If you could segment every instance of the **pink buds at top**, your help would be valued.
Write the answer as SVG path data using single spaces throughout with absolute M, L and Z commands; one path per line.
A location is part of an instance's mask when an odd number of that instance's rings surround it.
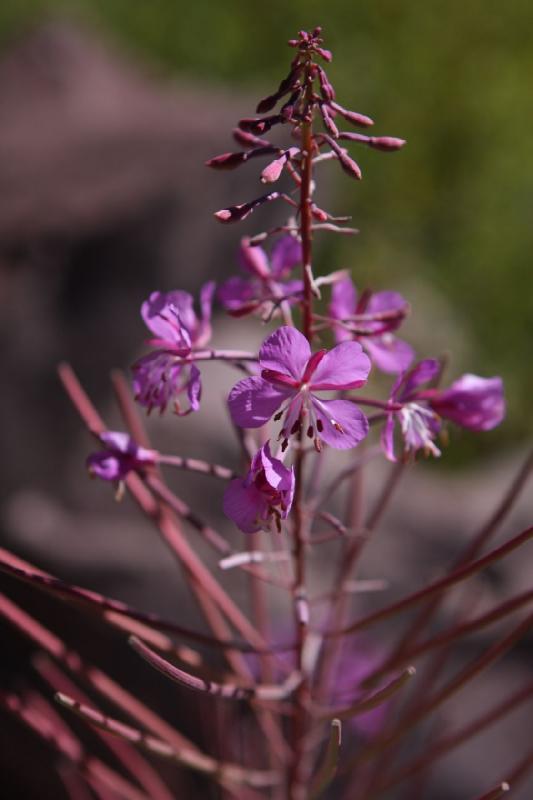
M 314 49 L 316 53 L 322 57 L 326 62 L 330 63 L 332 60 L 332 52 L 324 48 L 316 46 Z
M 385 136 L 383 137 L 371 137 L 356 133 L 346 132 L 342 132 L 339 136 L 340 139 L 351 141 L 355 141 L 366 145 L 374 149 L 386 152 L 392 152 L 400 149 L 406 144 L 405 140 L 398 138 Z
M 322 95 L 325 100 L 329 102 L 335 99 L 335 92 L 333 87 L 328 78 L 326 73 L 324 69 L 318 65 L 317 65 L 319 81 Z
M 338 112 L 345 119 L 353 124 L 363 127 L 369 127 L 374 124 L 373 120 L 367 116 L 345 109 L 333 100 L 330 104 L 334 111 Z
M 262 134 L 268 132 L 273 126 L 283 121 L 281 115 L 271 115 L 273 116 L 260 118 L 244 118 L 239 121 L 238 126 L 241 130 L 254 134 Z

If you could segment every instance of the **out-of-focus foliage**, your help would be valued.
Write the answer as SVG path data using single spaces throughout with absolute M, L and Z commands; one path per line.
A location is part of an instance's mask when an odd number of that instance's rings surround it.
M 502 430 L 477 439 L 483 448 L 531 433 L 530 399 L 533 394 L 530 341 L 533 335 L 533 293 L 529 278 L 533 238 L 533 105 L 531 94 L 533 75 L 533 7 L 529 0 L 432 0 L 354 2 L 350 0 L 271 0 L 266 4 L 237 0 L 216 3 L 211 0 L 69 0 L 16 0 L 0 5 L 0 44 L 50 11 L 74 13 L 106 33 L 163 74 L 186 75 L 209 82 L 270 90 L 292 53 L 282 43 L 299 29 L 321 24 L 336 59 L 329 69 L 343 103 L 377 119 L 376 132 L 404 137 L 409 144 L 401 154 L 387 156 L 365 151 L 359 155 L 366 179 L 358 186 L 338 182 L 342 194 L 331 211 L 351 210 L 362 235 L 355 241 L 329 241 L 322 246 L 322 257 L 353 266 L 357 282 L 413 288 L 414 312 L 435 329 L 442 319 L 432 306 L 432 286 L 449 304 L 443 318 L 449 320 L 441 338 L 438 328 L 431 331 L 431 343 L 442 349 L 448 345 L 447 335 L 457 319 L 461 338 L 469 343 L 454 358 L 454 376 L 460 370 L 503 375 L 508 391 L 511 418 Z

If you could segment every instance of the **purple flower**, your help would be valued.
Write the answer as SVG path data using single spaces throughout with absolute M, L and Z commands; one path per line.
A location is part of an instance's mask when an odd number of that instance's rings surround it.
M 439 415 L 448 419 L 460 426 L 475 431 L 485 431 L 493 429 L 504 419 L 506 409 L 501 377 L 484 378 L 471 374 L 466 374 L 450 385 L 448 389 L 440 391 L 435 390 L 426 392 L 426 398 L 431 406 Z
M 158 455 L 156 451 L 146 449 L 141 447 L 126 433 L 120 432 L 108 431 L 100 434 L 99 438 L 107 449 L 91 454 L 87 459 L 87 468 L 92 475 L 107 481 L 122 481 L 130 471 L 136 471 L 155 464 Z
M 241 427 L 254 428 L 262 426 L 274 415 L 276 420 L 285 415 L 280 435 L 283 439 L 283 449 L 287 446 L 289 436 L 304 433 L 315 442 L 315 446 L 320 449 L 320 439 L 336 449 L 347 449 L 355 446 L 368 434 L 368 420 L 353 402 L 340 399 L 322 400 L 317 397 L 316 392 L 345 390 L 358 388 L 366 383 L 370 367 L 370 361 L 357 342 L 342 342 L 330 351 L 322 350 L 312 354 L 307 339 L 295 328 L 284 326 L 278 329 L 264 341 L 259 352 L 259 364 L 262 370 L 261 377 L 251 377 L 240 381 L 231 391 L 228 401 L 233 422 Z
M 244 479 L 237 478 L 231 481 L 224 494 L 223 509 L 226 516 L 233 520 L 240 530 L 246 533 L 253 533 L 262 529 L 269 530 L 271 521 L 273 517 L 279 532 L 281 528 L 280 521 L 288 516 L 293 501 L 295 479 L 293 468 L 289 469 L 278 459 L 272 457 L 268 441 L 254 456 L 249 472 Z
M 232 315 L 239 316 L 254 312 L 267 303 L 277 302 L 287 296 L 287 302 L 293 303 L 297 300 L 296 294 L 302 291 L 303 283 L 299 280 L 289 281 L 285 280 L 293 268 L 302 262 L 301 244 L 295 237 L 288 235 L 278 239 L 272 249 L 270 261 L 265 251 L 259 246 L 250 246 L 248 237 L 242 239 L 239 252 L 239 264 L 246 276 L 234 276 L 222 284 L 218 291 L 218 298 L 224 308 Z
M 421 450 L 439 457 L 440 452 L 434 441 L 442 426 L 442 418 L 448 419 L 461 427 L 476 431 L 489 430 L 497 426 L 505 416 L 505 404 L 501 378 L 495 377 L 486 379 L 470 374 L 464 375 L 445 390 L 421 387 L 436 378 L 440 369 L 440 363 L 432 358 L 420 362 L 413 368 L 399 377 L 392 390 L 389 400 L 391 406 L 382 436 L 382 443 L 387 457 L 394 462 L 394 426 L 397 419 L 400 423 L 407 454 Z
M 211 337 L 211 307 L 215 286 L 211 281 L 202 287 L 200 294 L 201 318 L 194 312 L 192 295 L 183 291 L 175 291 L 167 293 L 155 292 L 141 306 L 141 315 L 146 325 L 154 336 L 148 343 L 158 348 L 137 361 L 133 367 L 133 387 L 136 400 L 150 411 L 155 407 L 162 413 L 169 404 L 173 404 L 176 413 L 182 415 L 198 410 L 201 396 L 200 372 L 194 363 L 187 361 L 193 350 L 204 347 Z M 189 408 L 182 412 L 178 399 L 181 393 L 187 393 Z
M 360 341 L 377 367 L 387 373 L 399 373 L 407 369 L 414 357 L 414 352 L 411 346 L 393 335 L 392 331 L 398 328 L 408 309 L 408 304 L 398 292 L 384 291 L 362 296 L 358 301 L 357 290 L 351 279 L 346 277 L 334 284 L 329 309 L 330 318 L 337 321 L 349 321 L 347 326 L 336 324 L 333 330 L 337 342 L 347 341 L 355 337 Z M 356 332 L 352 333 L 349 328 L 350 317 L 353 326 Z

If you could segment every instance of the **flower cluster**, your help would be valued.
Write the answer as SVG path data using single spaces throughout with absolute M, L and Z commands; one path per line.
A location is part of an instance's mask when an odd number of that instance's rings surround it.
M 156 349 L 136 362 L 133 368 L 134 378 L 133 383 L 135 399 L 150 411 L 156 407 L 162 412 L 171 404 L 176 414 L 183 415 L 198 410 L 201 396 L 201 378 L 199 369 L 190 358 L 193 351 L 206 346 L 211 336 L 211 309 L 215 285 L 211 281 L 203 287 L 200 293 L 201 318 L 197 317 L 193 307 L 193 297 L 188 293 L 180 290 L 167 293 L 155 292 L 141 305 L 141 317 L 154 338 L 149 341 Z M 184 393 L 188 396 L 189 408 L 184 411 L 178 398 Z

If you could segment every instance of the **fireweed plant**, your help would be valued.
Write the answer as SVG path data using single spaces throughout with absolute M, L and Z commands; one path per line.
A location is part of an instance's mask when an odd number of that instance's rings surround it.
M 87 460 L 90 474 L 126 490 L 157 529 L 183 569 L 184 578 L 206 621 L 205 630 L 191 629 L 183 619 L 167 620 L 63 581 L 2 550 L 1 570 L 99 617 L 128 638 L 134 650 L 167 680 L 224 707 L 224 729 L 216 730 L 217 714 L 212 715 L 212 748 L 208 752 L 79 655 L 3 594 L 0 600 L 1 615 L 40 649 L 34 667 L 51 688 L 64 713 L 35 691 L 2 692 L 4 707 L 43 738 L 59 757 L 69 797 L 171 799 L 180 780 L 165 782 L 157 770 L 159 758 L 214 782 L 218 796 L 248 799 L 333 797 L 360 800 L 385 796 L 420 797 L 434 762 L 533 697 L 533 683 L 514 687 L 507 698 L 464 726 L 444 733 L 432 722 L 443 704 L 502 656 L 532 627 L 533 615 L 525 613 L 533 592 L 520 593 L 483 614 L 472 614 L 466 601 L 436 630 L 435 619 L 444 596 L 530 540 L 531 528 L 496 546 L 491 542 L 527 479 L 533 463 L 530 456 L 487 521 L 474 534 L 440 578 L 365 615 L 352 616 L 352 601 L 359 593 L 383 589 L 382 580 L 360 580 L 358 570 L 367 541 L 375 535 L 404 470 L 420 456 L 439 457 L 448 423 L 479 432 L 497 427 L 506 413 L 501 378 L 467 374 L 442 389 L 442 365 L 438 359 L 420 358 L 398 333 L 410 307 L 398 292 L 358 290 L 346 269 L 315 277 L 312 242 L 321 232 L 354 235 L 346 217 L 335 217 L 316 204 L 315 187 L 322 161 L 336 164 L 352 179 L 361 180 L 361 171 L 347 147 L 363 145 L 388 154 L 404 147 L 403 139 L 352 131 L 372 129 L 372 119 L 341 106 L 324 68 L 331 60 L 318 28 L 289 42 L 295 57 L 276 91 L 258 103 L 256 116 L 241 119 L 232 134 L 241 149 L 213 157 L 206 164 L 215 170 L 233 169 L 260 160 L 265 193 L 214 213 L 220 224 L 240 223 L 268 202 L 288 207 L 288 218 L 273 229 L 241 239 L 238 275 L 203 287 L 197 302 L 185 291 L 155 292 L 142 304 L 141 316 L 151 336 L 150 349 L 133 367 L 133 396 L 141 408 L 185 416 L 201 411 L 202 373 L 211 361 L 224 362 L 237 376 L 227 399 L 227 411 L 238 437 L 242 470 L 153 450 L 125 380 L 119 373 L 113 379 L 126 430 L 108 431 L 69 366 L 59 368 L 63 384 L 99 447 Z M 171 468 L 197 473 L 197 481 L 221 480 L 225 485 L 223 513 L 244 536 L 244 549 L 234 547 L 166 484 L 163 472 Z M 270 325 L 258 352 L 220 350 L 212 340 L 211 309 L 216 301 L 236 320 L 249 314 Z M 493 643 L 453 675 L 445 667 L 453 643 L 516 612 L 519 616 Z M 365 465 L 379 456 L 392 462 L 373 508 L 364 520 L 358 490 Z M 512 765 L 504 764 L 498 785 L 479 787 L 479 797 L 496 798 L 520 784 L 533 764 L 533 749 Z M 112 765 L 92 754 L 68 720 L 71 711 L 100 733 L 113 755 Z M 250 607 L 245 610 L 220 580 L 221 570 L 246 575 L 250 582 Z M 383 398 L 366 392 L 370 375 L 381 371 L 390 388 Z M 199 556 L 185 530 L 202 539 L 217 555 L 214 565 Z M 333 497 L 345 489 L 350 500 L 346 517 L 336 516 Z M 379 623 L 394 620 L 384 642 L 373 630 Z M 321 585 L 312 580 L 311 559 L 320 559 Z M 339 468 L 332 466 L 336 451 L 347 451 Z M 101 710 L 94 697 L 115 708 L 114 715 Z M 287 134 L 282 145 L 274 141 L 276 131 Z M 273 612 L 282 597 L 287 613 Z M 282 175 L 289 189 L 277 188 Z M 225 741 L 223 761 L 217 742 Z

